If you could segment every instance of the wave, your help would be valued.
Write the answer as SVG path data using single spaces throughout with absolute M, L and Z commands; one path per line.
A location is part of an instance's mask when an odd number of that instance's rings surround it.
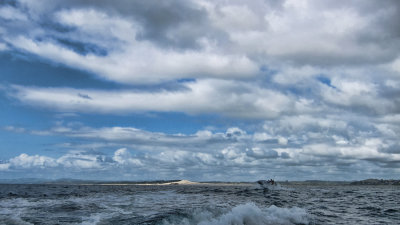
M 281 208 L 273 205 L 267 208 L 259 208 L 255 203 L 247 203 L 239 205 L 224 213 L 216 213 L 215 211 L 205 210 L 193 212 L 192 214 L 184 218 L 170 218 L 162 222 L 162 225 L 268 225 L 273 224 L 280 225 L 303 224 L 309 224 L 309 216 L 305 209 L 296 207 L 290 208 Z
M 294 189 L 290 188 L 289 188 L 285 186 L 281 186 L 279 183 L 275 185 L 265 185 L 255 184 L 250 187 L 250 189 L 257 190 L 261 189 L 265 190 L 274 191 L 290 191 Z

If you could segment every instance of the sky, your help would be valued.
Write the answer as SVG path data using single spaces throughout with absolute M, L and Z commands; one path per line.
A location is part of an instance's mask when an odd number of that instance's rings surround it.
M 357 180 L 369 178 L 399 179 L 400 163 L 400 1 L 352 0 L 251 0 L 147 0 L 67 0 L 1 0 L 0 8 L 0 179 L 38 178 L 42 179 L 139 180 L 184 179 L 199 181 L 250 181 L 273 178 L 280 180 Z

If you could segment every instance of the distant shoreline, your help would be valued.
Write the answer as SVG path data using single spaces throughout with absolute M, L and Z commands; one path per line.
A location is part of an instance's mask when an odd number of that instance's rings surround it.
M 215 181 L 196 182 L 187 180 L 166 180 L 144 181 L 106 181 L 84 180 L 69 179 L 51 180 L 29 179 L 12 179 L 8 180 L 2 179 L 4 180 L 0 180 L 0 184 L 49 184 L 72 185 L 133 185 L 148 186 L 155 185 L 159 186 L 178 185 L 245 185 L 252 185 L 256 183 L 256 181 L 252 182 L 237 182 Z M 365 179 L 367 180 L 353 181 L 331 181 L 317 180 L 295 181 L 275 181 L 278 183 L 284 185 L 351 185 L 400 185 L 400 180 L 396 180 L 392 179 L 388 180 L 382 179 Z
M 400 185 L 400 180 L 393 180 L 375 179 L 366 179 L 368 180 L 364 180 L 352 182 L 349 184 L 356 185 Z

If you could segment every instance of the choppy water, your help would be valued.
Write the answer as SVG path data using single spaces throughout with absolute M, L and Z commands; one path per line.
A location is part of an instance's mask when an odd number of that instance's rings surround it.
M 174 224 L 230 224 L 234 225 L 277 224 L 400 224 L 400 186 L 322 186 L 313 185 L 307 186 L 283 186 L 280 190 L 268 191 L 245 185 L 231 186 L 138 186 L 134 185 L 124 186 L 76 185 L 0 185 L 0 224 L 153 224 L 167 225 Z

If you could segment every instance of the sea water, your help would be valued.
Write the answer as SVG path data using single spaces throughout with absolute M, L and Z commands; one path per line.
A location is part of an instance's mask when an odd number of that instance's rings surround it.
M 150 224 L 169 225 L 176 224 L 181 225 L 202 224 L 223 225 L 294 224 L 400 224 L 400 186 L 363 186 L 341 185 L 281 185 L 281 188 L 272 190 L 263 189 L 251 184 L 229 185 L 173 185 L 165 186 L 155 185 L 151 186 L 129 185 L 80 185 L 28 184 L 18 185 L 0 185 L 0 224 L 115 224 Z

